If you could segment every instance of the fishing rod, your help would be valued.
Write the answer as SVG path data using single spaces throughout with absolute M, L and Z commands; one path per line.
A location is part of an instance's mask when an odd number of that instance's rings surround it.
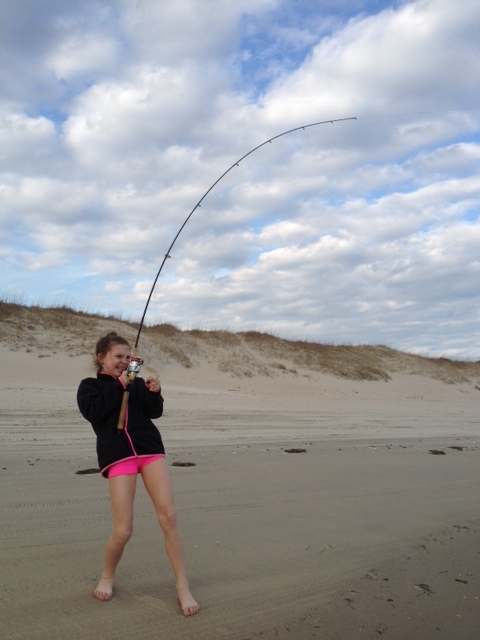
M 196 210 L 201 207 L 202 202 L 223 178 L 233 169 L 239 166 L 242 161 L 259 149 L 279 138 L 294 132 L 325 124 L 333 124 L 339 122 L 353 120 L 357 120 L 357 117 L 342 118 L 311 123 L 293 128 L 276 135 L 256 146 L 231 165 L 227 170 L 223 172 L 217 180 L 212 184 L 195 205 L 177 232 L 166 253 L 154 280 L 146 303 L 140 323 L 134 346 L 135 351 L 138 345 L 145 318 L 153 292 L 166 261 L 171 257 L 170 253 L 182 231 Z

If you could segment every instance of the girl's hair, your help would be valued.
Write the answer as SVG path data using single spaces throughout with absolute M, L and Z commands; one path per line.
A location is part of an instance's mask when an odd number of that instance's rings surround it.
M 119 344 L 128 346 L 130 349 L 130 345 L 128 341 L 114 332 L 110 332 L 99 340 L 96 345 L 95 354 L 95 360 L 94 362 L 97 372 L 101 372 L 102 366 L 98 359 L 98 355 L 106 356 L 107 354 L 113 346 Z

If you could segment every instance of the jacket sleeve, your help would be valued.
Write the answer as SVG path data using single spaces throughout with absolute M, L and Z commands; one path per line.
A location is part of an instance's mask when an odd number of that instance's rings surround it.
M 164 400 L 160 392 L 156 393 L 150 392 L 143 379 L 138 379 L 138 382 L 142 385 L 143 389 L 142 388 L 144 410 L 146 414 L 149 418 L 159 418 L 163 413 L 163 408 Z
M 114 384 L 102 385 L 95 378 L 86 378 L 80 384 L 77 394 L 77 401 L 80 411 L 86 420 L 93 424 L 97 424 L 102 422 L 108 418 L 113 412 L 118 412 L 121 404 L 123 393 L 123 388 L 120 382 Z

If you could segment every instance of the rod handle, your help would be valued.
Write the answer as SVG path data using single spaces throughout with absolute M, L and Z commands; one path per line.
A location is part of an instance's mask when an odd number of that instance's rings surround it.
M 125 419 L 127 408 L 129 396 L 129 391 L 125 390 L 123 393 L 122 401 L 120 411 L 117 427 L 118 430 L 123 430 L 125 425 Z

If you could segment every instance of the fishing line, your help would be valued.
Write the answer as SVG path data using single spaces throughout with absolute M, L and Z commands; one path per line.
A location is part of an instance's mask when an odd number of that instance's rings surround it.
M 153 292 L 166 261 L 171 257 L 170 253 L 178 238 L 186 225 L 194 213 L 201 205 L 204 200 L 220 181 L 233 169 L 239 166 L 242 161 L 259 149 L 279 138 L 294 132 L 325 124 L 333 124 L 339 122 L 353 120 L 357 120 L 357 117 L 342 118 L 317 122 L 304 125 L 293 128 L 276 135 L 256 146 L 245 154 L 231 165 L 227 170 L 222 173 L 216 181 L 212 184 L 195 205 L 177 232 L 166 253 L 154 280 L 145 306 L 134 345 L 135 350 L 138 346 L 140 336 L 144 323 L 145 318 Z

